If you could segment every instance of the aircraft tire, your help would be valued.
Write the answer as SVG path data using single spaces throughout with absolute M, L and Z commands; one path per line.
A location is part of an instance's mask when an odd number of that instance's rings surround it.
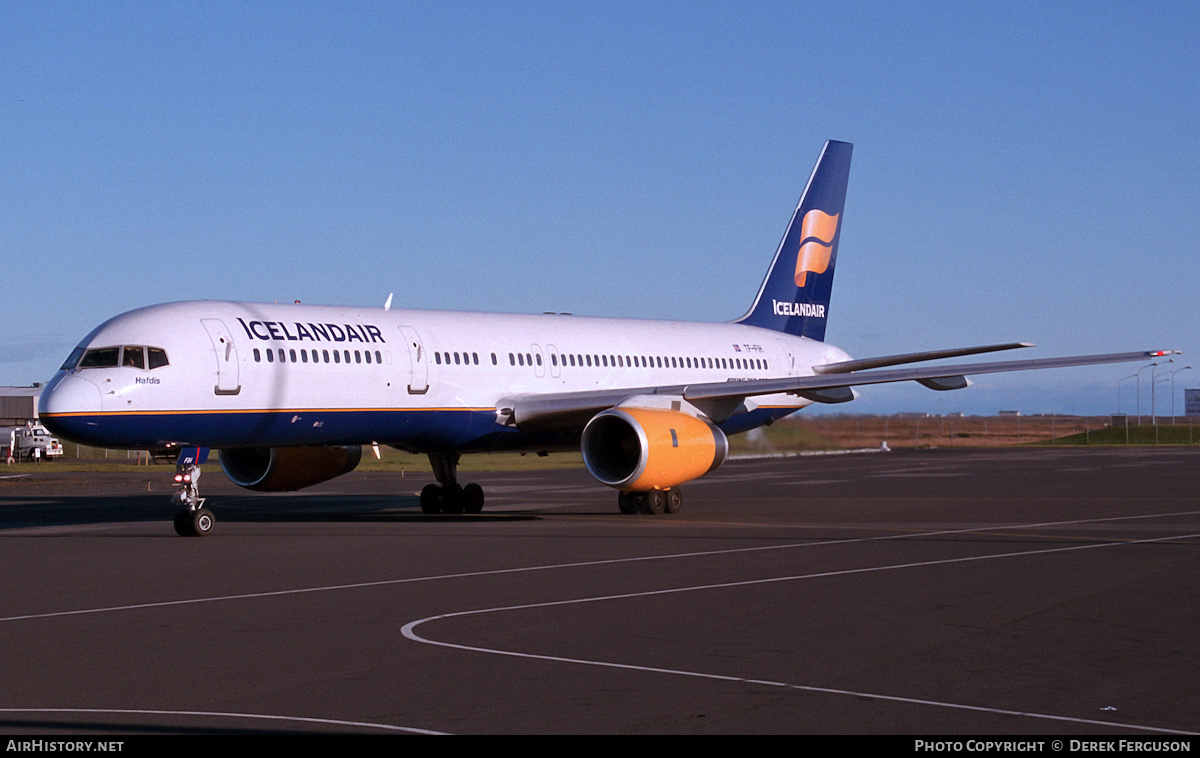
M 420 504 L 422 512 L 430 515 L 439 513 L 441 510 L 441 488 L 435 484 L 429 484 L 424 487 L 420 494 Z
M 464 512 L 471 514 L 477 514 L 481 512 L 483 508 L 485 499 L 483 488 L 476 483 L 470 483 L 463 488 L 464 506 Z
M 671 514 L 678 513 L 682 507 L 683 502 L 683 498 L 681 490 L 677 486 L 665 492 L 665 512 Z
M 442 485 L 442 511 L 447 514 L 459 514 L 463 513 L 466 499 L 464 495 L 464 488 L 456 483 Z
M 206 508 L 197 508 L 191 515 L 190 519 L 192 531 L 195 536 L 206 536 L 210 534 L 215 526 L 215 518 L 211 512 Z
M 644 498 L 644 512 L 653 515 L 660 515 L 664 512 L 666 503 L 666 494 L 660 490 L 651 490 L 641 494 Z
M 640 509 L 637 500 L 637 494 L 632 492 L 618 491 L 618 505 L 619 509 L 622 514 L 633 514 L 638 513 Z
M 184 509 L 177 512 L 173 521 L 174 529 L 177 535 L 184 537 L 196 536 L 192 526 L 192 511 Z

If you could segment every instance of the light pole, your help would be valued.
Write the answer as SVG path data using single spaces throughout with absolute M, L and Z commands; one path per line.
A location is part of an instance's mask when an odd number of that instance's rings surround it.
M 1157 381 L 1156 380 L 1156 370 L 1152 370 L 1151 399 L 1152 425 L 1156 425 L 1155 389 Z M 1167 363 L 1174 363 L 1174 358 L 1168 359 Z
M 1141 368 L 1135 373 L 1137 392 L 1137 425 L 1140 426 L 1140 372 L 1158 365 L 1158 362 L 1152 362 Z
M 1175 370 L 1170 373 L 1171 385 L 1171 404 L 1172 426 L 1175 426 L 1174 389 L 1174 375 L 1181 371 L 1191 370 L 1192 366 L 1189 365 Z
M 1138 375 L 1134 374 L 1123 378 L 1118 381 L 1117 390 L 1118 401 L 1117 410 L 1117 414 L 1121 416 L 1121 383 L 1131 378 L 1136 379 Z

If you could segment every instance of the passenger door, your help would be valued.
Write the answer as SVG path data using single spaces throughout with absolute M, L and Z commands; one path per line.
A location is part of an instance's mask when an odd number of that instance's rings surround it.
M 221 319 L 202 319 L 202 323 L 213 345 L 217 362 L 217 382 L 214 388 L 214 393 L 218 395 L 235 395 L 240 393 L 239 366 L 237 351 L 230 332 Z
M 411 372 L 407 391 L 411 394 L 424 394 L 429 390 L 428 377 L 428 368 L 427 355 L 418 332 L 412 326 L 400 326 L 399 328 L 405 340 L 410 361 Z

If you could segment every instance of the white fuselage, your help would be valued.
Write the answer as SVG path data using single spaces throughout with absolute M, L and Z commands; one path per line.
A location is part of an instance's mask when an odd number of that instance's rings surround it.
M 73 363 L 57 373 L 44 390 L 40 407 L 62 435 L 90 444 L 137 448 L 179 444 L 219 447 L 382 443 L 416 451 L 559 448 L 577 444 L 580 430 L 524 431 L 502 416 L 507 402 L 515 397 L 812 375 L 812 365 L 847 359 L 845 352 L 824 343 L 745 325 L 580 317 L 568 315 L 525 315 L 199 301 L 150 306 L 117 316 L 96 329 L 81 344 Z M 792 394 L 751 398 L 721 425 L 733 433 L 760 425 L 809 404 Z M 152 347 L 167 363 L 153 367 Z

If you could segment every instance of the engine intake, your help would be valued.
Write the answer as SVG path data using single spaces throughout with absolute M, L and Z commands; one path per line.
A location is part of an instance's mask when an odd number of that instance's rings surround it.
M 256 491 L 292 491 L 323 482 L 354 470 L 361 459 L 361 445 L 328 447 L 242 448 L 220 450 L 220 463 L 227 477 L 239 486 Z
M 706 421 L 677 411 L 634 408 L 613 408 L 597 414 L 584 429 L 581 446 L 584 462 L 590 473 L 602 483 L 621 490 L 636 491 L 670 488 L 708 473 L 723 464 L 728 452 L 728 441 L 723 431 Z

